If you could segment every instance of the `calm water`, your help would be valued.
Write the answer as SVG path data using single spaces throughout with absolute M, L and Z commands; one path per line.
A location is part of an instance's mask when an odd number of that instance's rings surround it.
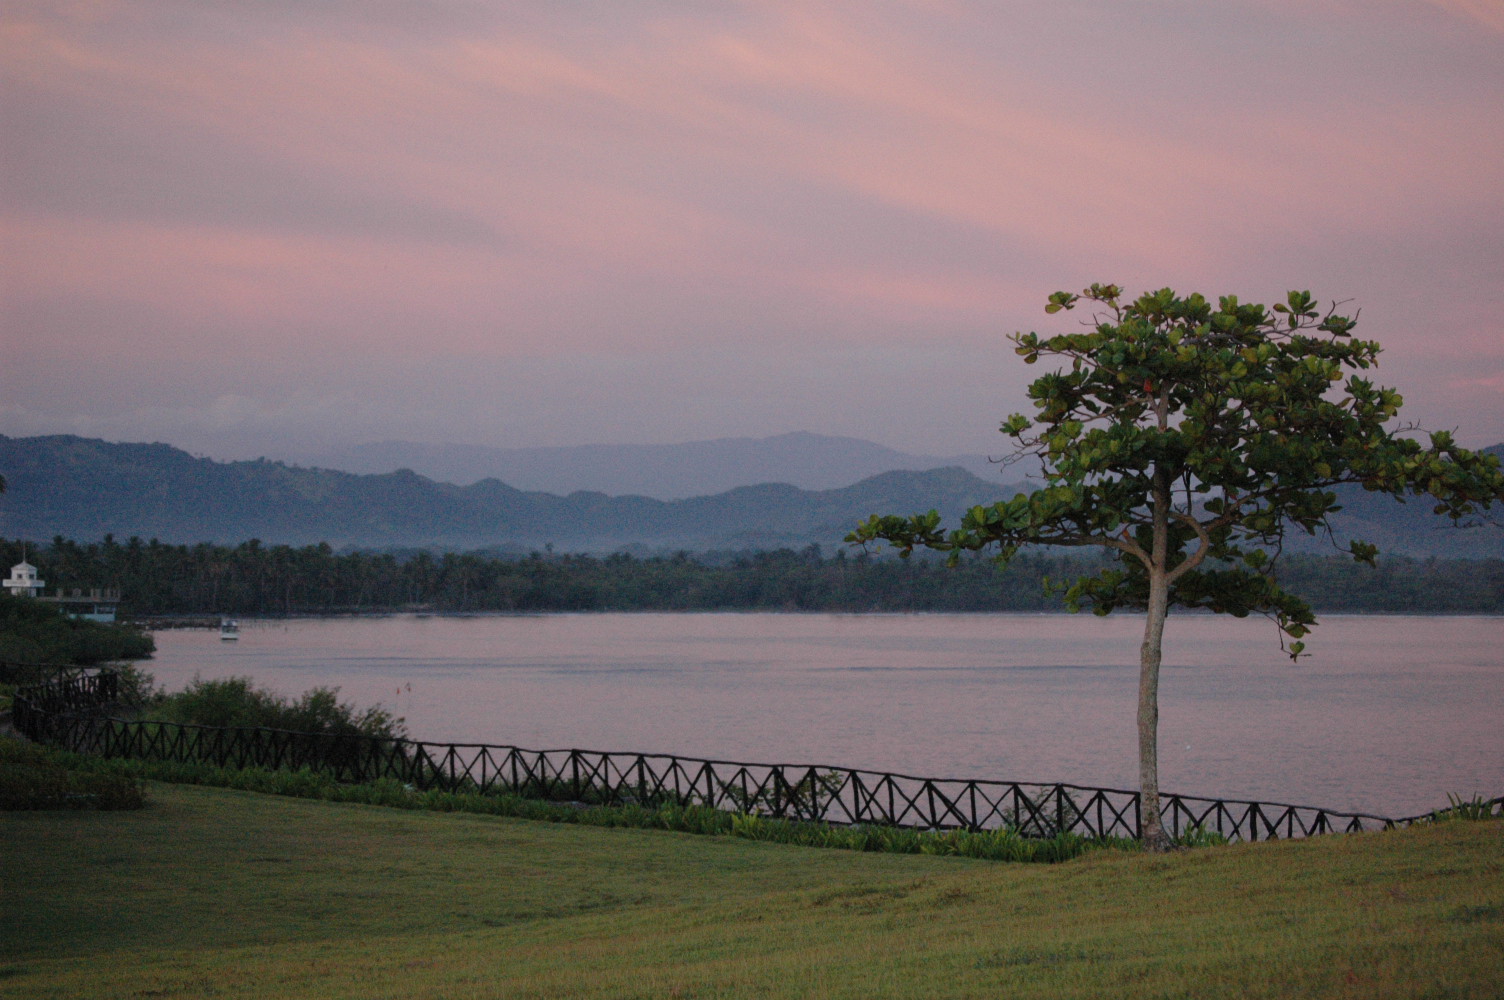
M 1139 618 L 1032 615 L 569 614 L 529 616 L 419 616 L 244 622 L 237 644 L 207 632 L 158 632 L 153 674 L 171 690 L 192 679 L 244 675 L 290 696 L 317 685 L 340 686 L 342 698 L 363 705 L 379 702 L 407 719 L 413 737 L 443 742 L 494 742 L 531 747 L 660 752 L 733 760 L 844 765 L 936 777 L 964 777 L 1136 787 L 1135 707 Z M 1308 642 L 1314 653 L 1295 665 L 1279 652 L 1275 628 L 1266 622 L 1183 615 L 1169 621 L 1161 688 L 1161 783 L 1166 790 L 1407 815 L 1445 804 L 1447 794 L 1504 794 L 1504 618 L 1329 616 Z

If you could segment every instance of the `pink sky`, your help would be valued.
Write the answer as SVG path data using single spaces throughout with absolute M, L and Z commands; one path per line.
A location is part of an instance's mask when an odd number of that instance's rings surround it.
M 1010 353 L 1007 332 L 1060 327 L 1041 310 L 1048 293 L 1100 280 L 1269 301 L 1295 286 L 1362 309 L 1359 332 L 1386 345 L 1380 379 L 1406 394 L 1406 415 L 1480 446 L 1504 439 L 1504 6 L 1483 0 L 1187 2 L 540 3 L 21 1 L 0 16 L 0 432 L 165 441 L 218 457 L 289 456 L 362 441 L 398 439 L 510 446 L 673 441 L 811 430 L 940 454 L 1001 449 L 997 421 L 1023 406 L 1028 369 Z

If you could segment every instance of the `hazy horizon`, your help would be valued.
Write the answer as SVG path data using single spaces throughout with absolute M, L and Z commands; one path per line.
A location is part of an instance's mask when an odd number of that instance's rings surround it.
M 313 454 L 381 440 L 507 448 L 678 443 L 810 431 L 933 456 L 1004 451 L 997 423 L 1027 405 L 1023 387 L 1040 373 L 1013 355 L 1007 332 L 1066 330 L 1074 319 L 1042 313 L 1048 293 L 1100 281 L 1273 302 L 1295 287 L 1362 311 L 1357 333 L 1386 347 L 1376 380 L 1405 394 L 1403 416 L 1478 448 L 1504 440 L 1504 114 L 1504 8 L 1476 0 L 984 3 L 886 0 L 860 5 L 764 0 L 721 4 L 413 5 L 387 0 L 255 5 L 177 0 L 19 0 L 0 16 L 0 434 L 163 442 L 223 460 Z

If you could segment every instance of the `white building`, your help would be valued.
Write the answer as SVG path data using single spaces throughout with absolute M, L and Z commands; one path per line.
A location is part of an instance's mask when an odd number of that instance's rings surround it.
M 44 581 L 37 578 L 37 569 L 27 562 L 23 561 L 12 567 L 11 576 L 3 581 L 3 587 L 10 592 L 12 596 L 29 597 L 36 597 L 38 593 L 44 586 Z
M 76 588 L 67 594 L 60 587 L 54 596 L 47 596 L 44 589 L 45 582 L 37 578 L 37 568 L 24 561 L 12 567 L 11 576 L 0 583 L 13 596 L 34 598 L 57 605 L 65 612 L 75 617 L 102 622 L 114 622 L 120 597 L 119 590 L 93 588 L 86 593 Z

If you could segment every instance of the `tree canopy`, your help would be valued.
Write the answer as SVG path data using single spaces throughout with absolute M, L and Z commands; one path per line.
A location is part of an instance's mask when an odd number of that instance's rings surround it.
M 1280 586 L 1276 570 L 1287 532 L 1330 532 L 1328 517 L 1339 509 L 1332 487 L 1347 482 L 1394 496 L 1427 495 L 1436 512 L 1459 521 L 1504 500 L 1504 480 L 1497 458 L 1461 448 L 1445 430 L 1417 438 L 1414 427 L 1396 424 L 1403 398 L 1366 377 L 1381 352 L 1378 344 L 1351 336 L 1357 320 L 1319 308 L 1309 292 L 1293 291 L 1271 310 L 1224 295 L 1215 306 L 1199 293 L 1182 297 L 1168 287 L 1127 301 L 1119 286 L 1095 284 L 1080 294 L 1051 294 L 1046 312 L 1053 315 L 1091 302 L 1096 314 L 1075 333 L 1012 335 L 1017 353 L 1030 365 L 1046 359 L 1061 365 L 1030 384 L 1035 416 L 1011 415 L 1000 429 L 1016 443 L 1016 457 L 1034 457 L 1042 465 L 1042 488 L 966 512 L 958 529 L 943 530 L 938 513 L 873 516 L 848 536 L 854 542 L 886 540 L 906 554 L 921 546 L 954 554 L 996 546 L 1004 562 L 1026 545 L 1096 546 L 1116 555 L 1113 566 L 1073 580 L 1064 596 L 1068 607 L 1107 614 L 1121 607 L 1146 609 L 1139 705 L 1141 779 L 1146 841 L 1153 847 L 1165 843 L 1158 816 L 1157 693 L 1164 616 L 1170 606 L 1204 608 L 1241 617 L 1257 611 L 1275 619 L 1297 657 L 1315 618 L 1306 600 Z M 1346 550 L 1359 561 L 1373 563 L 1376 547 L 1356 540 Z

